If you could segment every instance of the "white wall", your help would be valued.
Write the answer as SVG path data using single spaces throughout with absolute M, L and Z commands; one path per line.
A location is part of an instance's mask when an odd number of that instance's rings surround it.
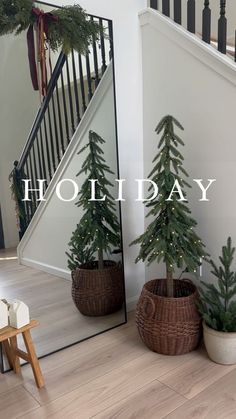
M 145 143 L 144 152 L 145 176 L 149 173 L 152 159 L 157 150 L 157 136 L 153 131 L 161 118 L 167 114 L 172 114 L 183 124 L 185 131 L 181 135 L 186 145 L 182 151 L 185 158 L 185 167 L 189 173 L 190 179 L 197 178 L 207 179 L 212 178 L 217 180 L 209 192 L 210 202 L 198 202 L 200 195 L 198 187 L 194 186 L 188 195 L 193 215 L 198 222 L 197 231 L 205 243 L 210 254 L 216 259 L 230 234 L 236 246 L 236 215 L 235 211 L 236 201 L 235 193 L 236 181 L 235 105 L 236 99 L 236 67 L 234 63 L 181 28 L 152 11 L 146 11 L 140 17 L 142 28 L 144 86 L 144 137 Z M 147 271 L 147 279 L 163 275 L 164 271 L 163 267 L 153 264 Z M 210 278 L 208 268 L 204 265 L 203 274 L 205 280 Z
M 16 225 L 15 206 L 14 202 L 11 198 L 8 177 L 13 167 L 13 161 L 19 159 L 23 146 L 25 143 L 39 105 L 39 100 L 38 93 L 34 92 L 32 86 L 30 77 L 26 43 L 26 35 L 24 33 L 19 36 L 8 35 L 0 38 L 0 49 L 1 53 L 0 68 L 0 128 L 1 132 L 0 139 L 0 199 L 2 211 L 3 225 L 6 247 L 13 247 L 17 245 L 18 241 L 18 230 Z
M 143 140 L 142 111 L 142 79 L 140 30 L 138 16 L 138 12 L 146 6 L 146 0 L 82 0 L 78 3 L 87 10 L 88 13 L 112 19 L 114 26 L 115 65 L 117 110 L 118 134 L 120 173 L 121 178 L 129 179 L 142 178 L 143 172 Z M 135 301 L 140 292 L 144 279 L 144 266 L 134 264 L 136 252 L 134 248 L 129 248 L 129 243 L 138 235 L 143 232 L 144 222 L 144 215 L 143 205 L 135 203 L 136 191 L 133 187 L 133 181 L 125 189 L 127 200 L 123 205 L 122 219 L 123 225 L 125 265 L 126 287 L 127 297 L 128 301 Z M 63 5 L 74 4 L 73 0 L 52 0 L 51 3 L 57 5 Z

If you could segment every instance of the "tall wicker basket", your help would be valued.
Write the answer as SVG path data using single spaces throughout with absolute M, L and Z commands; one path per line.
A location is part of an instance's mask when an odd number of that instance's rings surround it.
M 191 281 L 185 279 L 174 281 L 175 297 L 171 298 L 165 297 L 166 293 L 166 281 L 163 279 L 156 279 L 148 282 L 144 285 L 137 307 L 136 316 L 136 322 L 140 336 L 148 348 L 157 353 L 168 355 L 179 355 L 187 353 L 195 349 L 198 345 L 202 334 L 201 323 L 201 319 L 196 307 L 196 303 L 198 296 L 197 289 Z
M 111 261 L 104 261 L 104 269 L 99 270 L 97 261 L 92 263 L 83 265 L 72 272 L 72 297 L 75 304 L 78 309 L 83 315 L 90 316 L 104 316 L 118 311 L 122 306 L 124 302 L 124 289 L 123 270 L 121 264 Z

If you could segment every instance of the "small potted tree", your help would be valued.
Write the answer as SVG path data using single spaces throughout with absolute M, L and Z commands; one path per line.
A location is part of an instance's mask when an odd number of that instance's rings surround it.
M 201 320 L 196 305 L 198 293 L 194 284 L 188 279 L 174 279 L 175 268 L 179 268 L 184 271 L 196 272 L 202 258 L 206 256 L 203 243 L 194 230 L 197 224 L 195 220 L 190 216 L 191 212 L 186 204 L 186 201 L 180 200 L 180 193 L 173 193 L 173 187 L 177 180 L 185 200 L 186 194 L 183 186 L 190 186 L 183 177 L 189 176 L 183 167 L 183 157 L 177 147 L 184 144 L 180 137 L 174 132 L 174 125 L 183 131 L 183 128 L 177 120 L 171 116 L 166 116 L 160 122 L 156 129 L 157 134 L 163 133 L 158 146 L 159 150 L 153 161 L 154 167 L 148 177 L 158 185 L 159 196 L 145 205 L 149 210 L 147 216 L 153 219 L 144 233 L 131 244 L 140 244 L 140 250 L 136 262 L 141 260 L 149 263 L 158 262 L 164 262 L 166 269 L 166 277 L 162 279 L 155 279 L 148 282 L 144 285 L 137 307 L 136 316 L 136 322 L 141 338 L 150 349 L 156 352 L 169 355 L 182 354 L 195 349 L 198 344 L 201 334 Z
M 84 213 L 80 221 L 72 235 L 69 245 L 68 260 L 68 266 L 72 273 L 72 297 L 75 304 L 81 313 L 88 316 L 98 316 L 110 314 L 120 309 L 124 301 L 123 270 L 121 264 L 110 260 L 104 260 L 104 252 L 111 254 L 116 246 L 116 248 L 121 246 L 120 227 L 113 198 L 108 188 L 113 186 L 106 176 L 108 173 L 113 174 L 109 167 L 107 166 L 103 157 L 104 153 L 100 145 L 106 143 L 95 131 L 89 131 L 89 143 L 81 149 L 78 154 L 88 150 L 87 156 L 77 176 L 85 174 L 86 178 L 81 187 L 79 194 L 79 200 L 76 205 L 83 208 Z M 96 200 L 91 201 L 91 179 L 97 180 L 99 187 L 96 193 Z M 105 200 L 101 199 L 106 196 Z
M 221 264 L 218 268 L 212 260 L 210 262 L 213 269 L 212 273 L 218 280 L 218 287 L 214 284 L 209 284 L 202 281 L 203 287 L 200 291 L 201 298 L 199 304 L 199 310 L 202 315 L 203 319 L 204 342 L 209 356 L 214 362 L 221 364 L 236 364 L 236 303 L 235 299 L 236 293 L 236 274 L 231 267 L 233 262 L 235 250 L 231 243 L 231 239 L 229 236 L 226 246 L 222 246 L 222 256 L 219 257 Z

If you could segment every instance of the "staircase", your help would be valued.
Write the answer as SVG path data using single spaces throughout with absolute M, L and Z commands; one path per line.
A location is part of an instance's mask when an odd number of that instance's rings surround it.
M 171 10 L 171 5 L 170 0 L 150 0 L 150 7 L 160 12 L 164 15 L 173 19 L 176 24 L 183 25 L 183 15 L 187 15 L 186 29 L 190 32 L 197 35 L 199 37 L 206 43 L 210 44 L 220 52 L 228 55 L 236 60 L 236 31 L 234 31 L 235 35 L 235 39 L 234 43 L 227 41 L 227 28 L 228 24 L 226 16 L 226 0 L 219 0 L 218 2 L 210 0 L 188 0 L 184 3 L 187 10 L 183 10 L 182 0 L 173 0 L 173 10 Z M 218 22 L 214 22 L 212 18 L 212 14 L 211 5 L 215 7 L 215 3 L 219 3 L 219 15 Z M 217 38 L 211 35 L 211 31 L 213 23 L 218 25 L 218 34 Z M 202 11 L 201 16 L 197 16 L 197 9 L 196 11 L 197 2 L 202 3 Z M 197 20 L 201 19 L 201 30 L 197 30 L 196 20 Z
M 48 188 L 75 132 L 81 124 L 89 104 L 93 97 L 113 57 L 113 34 L 112 21 L 95 16 L 88 15 L 90 19 L 98 22 L 101 28 L 99 40 L 94 39 L 89 52 L 85 57 L 73 50 L 68 57 L 62 52 L 59 56 L 48 85 L 47 94 L 39 109 L 19 160 L 14 162 L 14 168 L 10 176 L 14 186 L 13 190 L 18 209 L 19 219 L 19 234 L 20 240 L 26 231 L 40 203 L 37 190 L 30 193 L 31 201 L 22 201 L 24 197 L 24 184 L 23 179 L 31 179 L 30 189 L 38 189 L 37 179 L 44 179 L 44 194 Z

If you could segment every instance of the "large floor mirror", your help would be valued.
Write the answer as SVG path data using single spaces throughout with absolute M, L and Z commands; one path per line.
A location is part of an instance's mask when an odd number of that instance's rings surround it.
M 10 303 L 16 299 L 24 302 L 29 308 L 31 319 L 37 319 L 41 325 L 31 331 L 38 357 L 42 357 L 126 323 L 125 293 L 122 244 L 121 207 L 118 199 L 118 181 L 119 177 L 114 68 L 114 52 L 112 22 L 102 17 L 88 16 L 90 20 L 96 22 L 101 28 L 99 35 L 91 44 L 88 53 L 84 55 L 74 50 L 68 56 L 50 51 L 50 59 L 47 63 L 47 92 L 43 97 L 32 89 L 29 70 L 27 87 L 21 86 L 24 99 L 24 111 L 28 109 L 28 119 L 21 117 L 21 100 L 15 97 L 15 114 L 11 115 L 11 126 L 6 122 L 4 128 L 6 135 L 0 138 L 0 155 L 6 154 L 0 169 L 1 242 L 5 249 L 0 249 L 0 298 Z M 4 64 L 0 69 L 0 90 L 9 90 L 4 100 L 9 102 L 6 108 L 10 109 L 14 94 L 11 90 L 11 82 L 7 87 L 7 67 L 12 64 L 12 49 L 20 49 L 27 54 L 27 48 L 23 47 L 26 37 L 25 31 L 19 38 L 8 35 L 0 38 L 4 51 Z M 17 67 L 11 76 L 16 78 L 20 92 L 21 75 L 24 71 L 28 57 L 21 54 Z M 39 201 L 39 191 L 29 191 L 29 201 L 23 201 L 27 180 L 31 190 L 39 187 L 38 179 L 42 179 L 44 201 Z M 34 7 L 46 13 L 61 9 L 44 2 L 35 2 Z M 107 191 L 106 201 L 102 201 L 103 195 L 99 183 L 92 183 L 89 178 L 94 172 Z M 15 142 L 11 132 L 14 123 L 19 125 L 15 130 L 19 133 L 16 148 L 10 141 Z M 21 197 L 19 202 L 10 187 L 13 181 Z M 2 350 L 2 370 L 7 371 L 9 366 Z M 32 108 L 37 108 L 37 102 L 39 110 L 29 126 Z M 13 243 L 17 232 L 21 237 L 20 243 L 9 247 L 8 243 Z M 18 347 L 24 349 L 24 343 L 18 338 Z M 92 200 L 93 185 L 96 201 Z M 108 243 L 101 251 L 100 244 Z

